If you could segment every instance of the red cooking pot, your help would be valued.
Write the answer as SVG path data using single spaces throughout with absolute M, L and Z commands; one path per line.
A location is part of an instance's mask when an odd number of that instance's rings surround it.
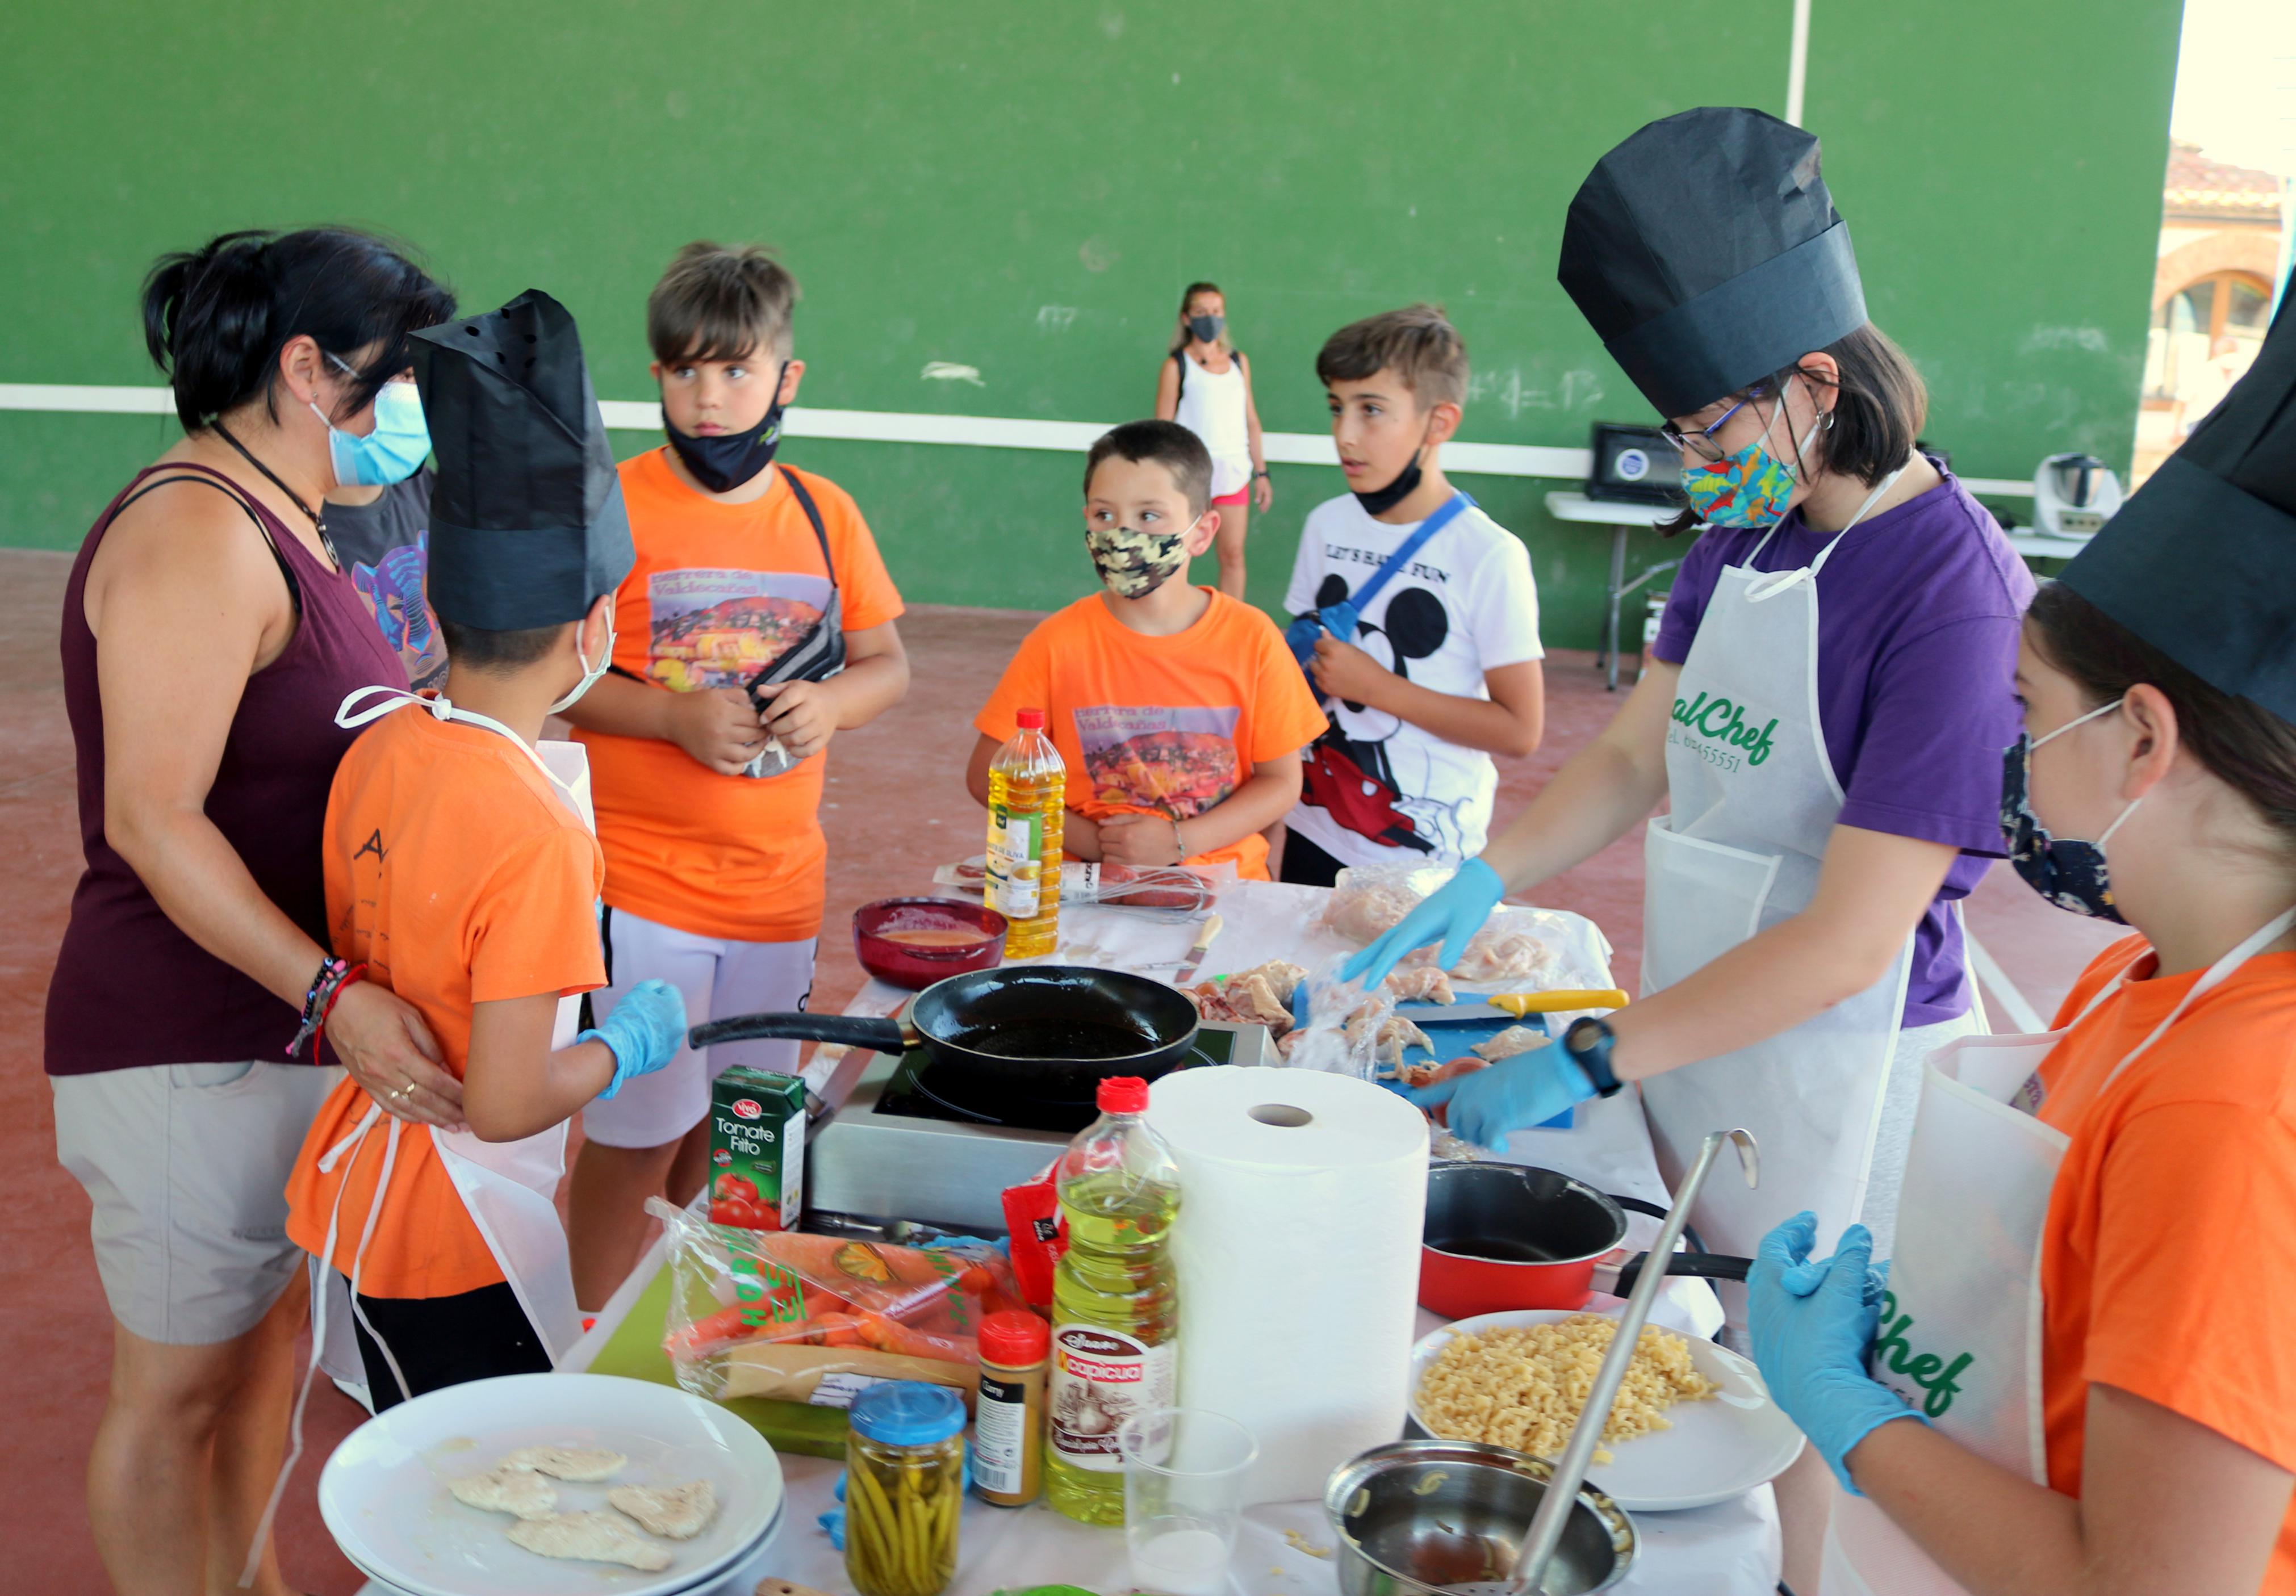
M 1616 1267 L 1627 1232 L 1627 1209 L 1663 1218 L 1666 1210 L 1635 1199 L 1612 1196 L 1557 1171 L 1505 1163 L 1442 1162 L 1430 1167 L 1419 1296 L 1420 1305 L 1450 1320 L 1513 1309 L 1577 1309 L 1584 1307 L 1598 1284 L 1624 1292 L 1631 1284 Z M 1690 1252 L 1672 1255 L 1668 1273 L 1744 1280 L 1748 1260 L 1707 1255 L 1693 1232 Z

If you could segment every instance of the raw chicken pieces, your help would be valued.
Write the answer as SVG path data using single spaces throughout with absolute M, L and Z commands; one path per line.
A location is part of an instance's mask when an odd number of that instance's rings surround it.
M 1489 1060 L 1471 1057 L 1461 1057 L 1440 1064 L 1405 1065 L 1398 1069 L 1398 1079 L 1405 1085 L 1415 1088 L 1439 1084 L 1488 1067 Z
M 713 1485 L 705 1478 L 668 1487 L 619 1486 L 608 1494 L 611 1506 L 629 1517 L 652 1534 L 676 1540 L 691 1539 L 706 1526 L 717 1509 Z
M 1458 1001 L 1449 974 L 1430 965 L 1414 969 L 1399 969 L 1387 976 L 1385 984 L 1398 1001 L 1431 1003 L 1447 1005 Z
M 1551 1039 L 1542 1032 L 1519 1025 L 1510 1027 L 1485 1042 L 1474 1045 L 1471 1051 L 1486 1061 L 1494 1062 L 1547 1045 Z
M 536 1472 L 508 1467 L 498 1467 L 490 1472 L 449 1479 L 448 1489 L 458 1501 L 479 1510 L 510 1513 L 521 1519 L 540 1519 L 552 1516 L 557 1504 L 557 1492 L 549 1481 Z
M 669 1552 L 645 1541 L 621 1518 L 610 1512 L 593 1510 L 550 1517 L 515 1524 L 506 1533 L 514 1543 L 538 1555 L 559 1559 L 616 1563 L 650 1573 L 667 1569 L 674 1559 Z
M 1278 1035 L 1292 1025 L 1290 999 L 1307 972 L 1302 967 L 1282 961 L 1273 961 L 1228 977 L 1223 983 L 1201 982 L 1191 993 L 1204 1018 L 1264 1025 Z
M 594 1483 L 608 1479 L 629 1461 L 624 1454 L 608 1449 L 544 1445 L 522 1448 L 502 1458 L 500 1469 L 535 1471 L 570 1482 Z
M 1332 893 L 1323 912 L 1321 923 L 1351 942 L 1366 945 L 1401 921 L 1424 896 L 1408 882 L 1413 874 L 1428 880 L 1425 871 L 1382 868 L 1350 874 Z M 1470 942 L 1464 956 L 1447 970 L 1455 979 L 1480 983 L 1533 980 L 1546 974 L 1554 965 L 1554 953 L 1534 933 L 1511 919 L 1504 905 Z M 1438 971 L 1439 949 L 1428 946 L 1407 954 L 1398 965 L 1398 971 Z M 1398 987 L 1399 996 L 1418 996 Z

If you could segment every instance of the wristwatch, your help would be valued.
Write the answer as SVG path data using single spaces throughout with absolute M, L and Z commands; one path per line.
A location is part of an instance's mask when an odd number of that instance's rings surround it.
M 1583 1069 L 1601 1098 L 1611 1098 L 1621 1091 L 1623 1084 L 1616 1076 L 1610 1062 L 1615 1035 L 1611 1026 L 1601 1018 L 1587 1017 L 1575 1021 L 1562 1037 L 1563 1050 Z

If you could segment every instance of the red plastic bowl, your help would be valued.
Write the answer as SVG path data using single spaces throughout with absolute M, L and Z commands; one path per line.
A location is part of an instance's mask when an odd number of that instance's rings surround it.
M 996 911 L 965 902 L 932 897 L 898 897 L 869 903 L 854 912 L 854 944 L 858 961 L 871 975 L 904 989 L 920 990 L 945 978 L 1002 963 L 1009 929 L 1006 918 Z M 896 939 L 904 935 L 925 936 L 939 945 Z

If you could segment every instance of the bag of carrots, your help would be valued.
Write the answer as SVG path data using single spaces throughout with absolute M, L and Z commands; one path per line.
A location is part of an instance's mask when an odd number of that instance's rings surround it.
M 668 1228 L 673 1284 L 663 1345 L 682 1387 L 714 1400 L 753 1396 L 842 1407 L 868 1385 L 882 1379 L 923 1380 L 956 1388 L 972 1402 L 978 1382 L 977 1325 L 987 1314 L 1024 1306 L 1003 1250 L 985 1245 L 922 1248 L 785 1232 L 756 1231 L 709 1224 L 701 1213 L 656 1199 L 648 1207 Z

